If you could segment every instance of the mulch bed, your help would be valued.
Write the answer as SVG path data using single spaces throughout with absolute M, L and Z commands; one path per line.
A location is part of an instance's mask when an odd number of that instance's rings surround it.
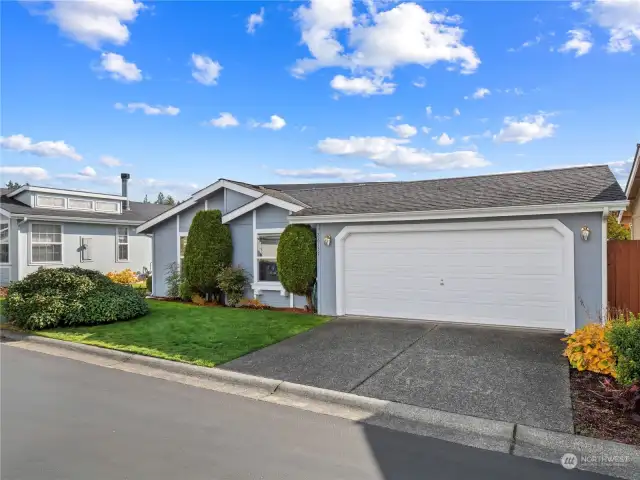
M 8 288 L 6 287 L 0 287 L 0 298 L 2 298 L 6 297 L 8 292 Z
M 615 441 L 640 447 L 640 426 L 633 424 L 628 416 L 623 413 L 621 408 L 607 392 L 602 382 L 609 377 L 608 376 L 587 371 L 578 371 L 571 368 L 570 375 L 571 392 L 575 430 L 576 434 Z
M 189 301 L 185 301 L 181 299 L 172 298 L 168 297 L 149 297 L 154 300 L 155 300 L 188 304 L 206 307 L 235 308 L 239 308 L 255 310 L 260 310 L 259 308 L 247 306 L 231 307 L 213 302 L 206 302 L 203 304 L 197 304 Z M 313 314 L 313 312 L 304 308 L 294 307 L 295 308 L 287 307 L 275 307 L 265 306 L 262 310 L 276 311 L 285 312 L 305 314 Z

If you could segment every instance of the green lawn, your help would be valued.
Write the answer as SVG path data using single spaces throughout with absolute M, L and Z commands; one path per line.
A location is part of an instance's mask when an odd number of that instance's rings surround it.
M 212 366 L 227 362 L 233 359 L 305 331 L 328 321 L 329 317 L 284 312 L 213 307 L 203 307 L 173 302 L 147 300 L 151 310 L 150 314 L 138 319 L 97 326 L 60 328 L 35 332 L 39 335 L 57 339 L 93 345 L 205 366 Z

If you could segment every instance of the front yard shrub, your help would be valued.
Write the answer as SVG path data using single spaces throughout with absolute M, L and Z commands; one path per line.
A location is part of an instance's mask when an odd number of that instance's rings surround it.
M 194 291 L 186 280 L 182 279 L 179 286 L 179 298 L 184 301 L 192 301 L 192 297 L 193 297 L 195 293 Z
M 146 279 L 145 283 L 147 291 L 150 292 L 153 290 L 152 275 L 149 275 Z
M 252 309 L 257 310 L 266 310 L 271 308 L 270 306 L 263 303 L 258 299 L 247 299 L 245 298 L 240 301 L 238 306 L 242 308 Z
M 218 275 L 218 283 L 220 288 L 225 295 L 227 305 L 234 307 L 238 305 L 243 298 L 244 292 L 249 285 L 249 277 L 246 271 L 242 267 L 227 266 Z
M 194 290 L 206 297 L 214 297 L 220 304 L 222 293 L 218 283 L 218 276 L 223 269 L 231 264 L 233 251 L 231 233 L 228 225 L 224 225 L 221 220 L 222 216 L 220 210 L 206 210 L 197 212 L 192 222 L 189 231 L 185 248 L 183 266 L 185 279 Z
M 73 267 L 70 268 L 40 269 L 21 280 L 10 284 L 5 305 L 5 313 L 9 320 L 21 328 L 33 330 L 62 326 L 87 325 L 132 319 L 148 313 L 148 307 L 144 299 L 131 287 L 115 283 L 106 276 L 97 271 Z
M 630 385 L 637 381 L 640 381 L 640 318 L 630 314 L 630 319 L 626 322 L 623 316 L 618 319 L 610 322 L 611 326 L 607 332 L 606 337 L 612 347 L 616 360 L 616 364 L 615 369 L 618 381 L 624 385 Z
M 119 272 L 110 272 L 105 275 L 116 283 L 128 285 L 132 284 L 138 281 L 137 275 L 130 269 L 128 268 Z
M 609 328 L 609 324 L 603 325 L 593 323 L 579 329 L 567 337 L 562 339 L 567 343 L 564 354 L 568 359 L 572 367 L 580 371 L 588 370 L 594 372 L 609 375 L 616 377 L 615 364 L 615 359 L 613 351 L 606 338 L 605 333 Z
M 171 262 L 165 269 L 165 284 L 167 288 L 166 296 L 170 298 L 180 298 L 180 288 L 182 280 L 180 271 L 179 266 L 177 262 Z
M 317 261 L 316 248 L 316 235 L 309 225 L 292 224 L 287 226 L 281 235 L 277 252 L 277 266 L 279 279 L 285 289 L 292 294 L 306 296 L 308 307 L 314 310 L 313 299 L 313 290 L 316 278 Z

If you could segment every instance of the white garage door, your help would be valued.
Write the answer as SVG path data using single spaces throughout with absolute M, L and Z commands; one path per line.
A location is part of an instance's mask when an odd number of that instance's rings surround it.
M 575 325 L 574 310 L 573 233 L 557 220 L 536 220 L 532 221 L 477 222 L 452 224 L 365 226 L 346 227 L 336 239 L 337 285 L 337 306 L 339 314 L 404 318 L 546 328 L 573 331 Z

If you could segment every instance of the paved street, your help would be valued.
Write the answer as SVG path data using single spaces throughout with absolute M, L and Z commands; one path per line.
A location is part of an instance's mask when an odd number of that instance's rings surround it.
M 160 480 L 191 479 L 223 480 L 340 479 L 505 479 L 595 479 L 609 478 L 576 470 L 568 471 L 557 465 L 466 447 L 437 440 L 355 423 L 342 419 L 197 388 L 20 349 L 3 344 L 0 352 L 2 421 L 1 475 L 5 480 L 104 479 Z

